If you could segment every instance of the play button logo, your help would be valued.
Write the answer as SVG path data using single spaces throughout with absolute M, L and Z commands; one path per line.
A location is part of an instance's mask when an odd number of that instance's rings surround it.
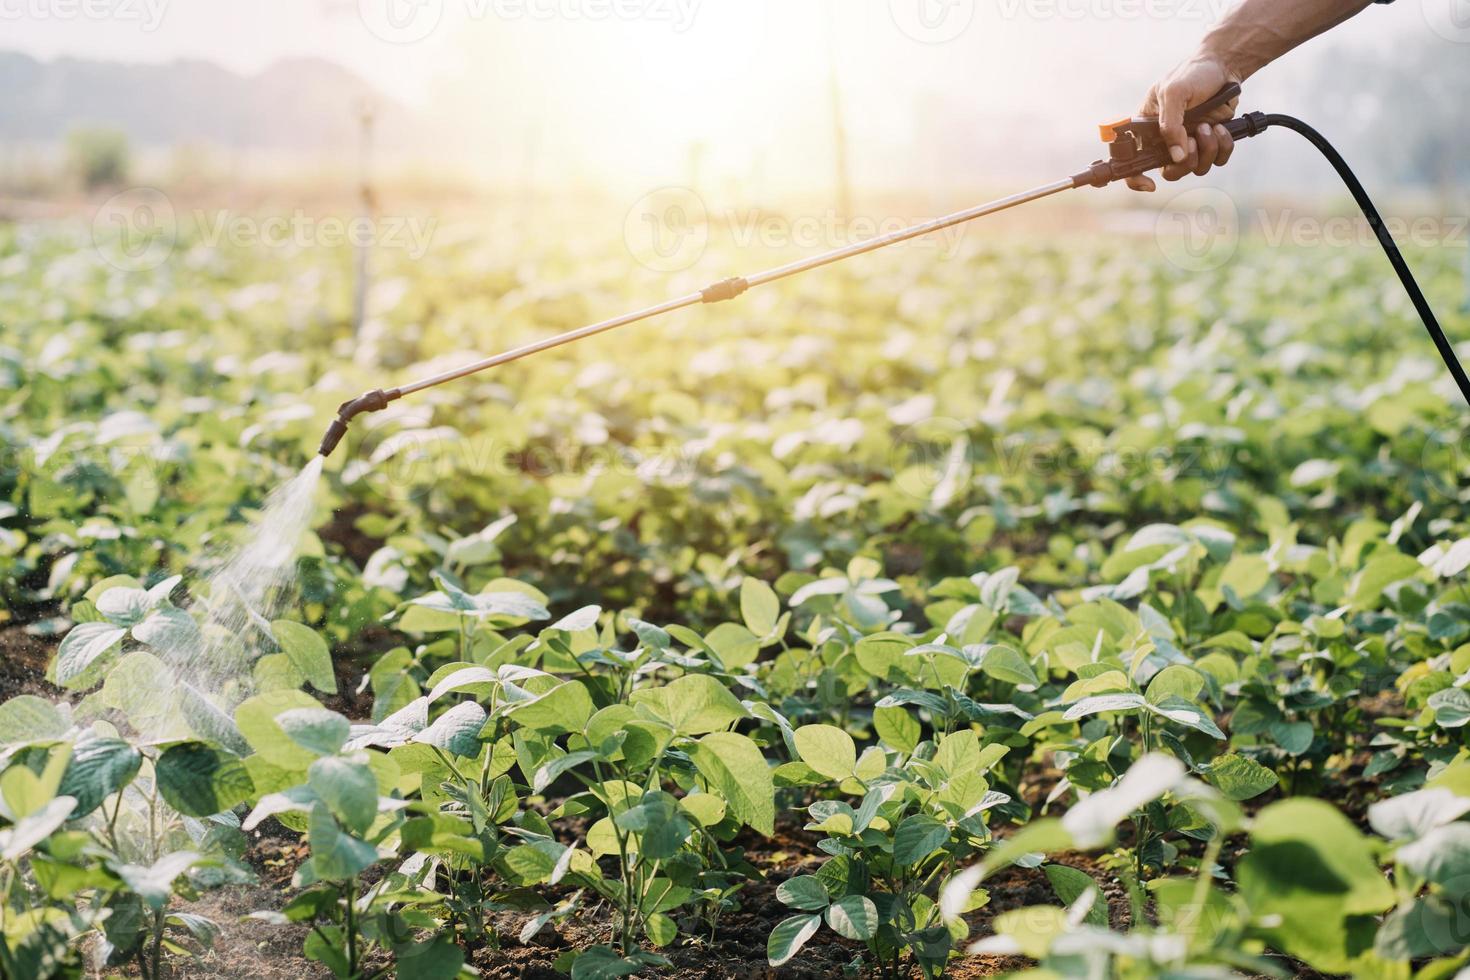
M 444 15 L 444 0 L 359 0 L 359 15 L 364 24 L 373 35 L 386 42 L 397 44 L 410 44 L 425 40 L 439 25 Z
M 976 10 L 975 0 L 890 0 L 889 6 L 894 22 L 904 34 L 917 41 L 928 44 L 940 44 L 955 40 L 967 30 L 975 18 Z

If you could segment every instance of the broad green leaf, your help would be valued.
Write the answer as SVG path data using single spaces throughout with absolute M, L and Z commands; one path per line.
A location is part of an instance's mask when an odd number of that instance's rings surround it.
M 1205 686 L 1205 679 L 1197 670 L 1178 664 L 1172 664 L 1165 667 L 1154 676 L 1147 689 L 1146 696 L 1150 703 L 1157 704 L 1172 696 L 1191 702 L 1198 698 Z
M 311 764 L 308 777 L 308 785 L 328 807 L 336 818 L 350 831 L 359 835 L 367 833 L 378 814 L 378 789 L 375 777 L 366 763 L 338 757 L 320 758 Z
M 1208 776 L 1210 782 L 1230 800 L 1241 801 L 1253 798 L 1273 788 L 1279 780 L 1273 771 L 1242 755 L 1232 753 L 1217 757 L 1210 766 Z
M 88 668 L 105 655 L 118 648 L 127 631 L 108 622 L 90 622 L 77 624 L 66 634 L 58 648 L 55 670 L 56 682 L 63 687 L 70 686 L 87 672 Z
M 935 818 L 922 814 L 915 814 L 902 819 L 896 830 L 893 843 L 893 859 L 897 864 L 905 866 L 915 865 L 931 854 L 949 839 L 949 831 L 945 824 Z
M 412 741 L 434 746 L 451 754 L 471 758 L 478 756 L 481 748 L 480 733 L 486 722 L 487 716 L 485 710 L 476 702 L 466 701 L 451 708 L 442 714 L 427 728 L 413 736 Z M 584 717 L 578 723 L 578 727 L 586 721 Z
M 316 631 L 302 624 L 284 620 L 278 620 L 271 623 L 272 633 L 283 653 L 314 688 L 326 694 L 333 694 L 338 691 L 329 650 L 325 641 Z
M 1065 906 L 1071 907 L 1089 892 L 1093 892 L 1094 898 L 1084 917 L 1085 924 L 1104 929 L 1109 927 L 1108 903 L 1096 881 L 1085 872 L 1065 865 L 1048 864 L 1043 867 L 1043 871 L 1057 896 Z
M 377 849 L 368 842 L 343 831 L 324 803 L 318 803 L 310 811 L 308 841 L 310 845 L 312 867 L 318 879 L 325 881 L 344 881 L 357 875 L 378 861 Z
M 675 856 L 693 832 L 693 826 L 682 811 L 674 797 L 661 791 L 647 794 L 634 806 L 617 815 L 614 822 L 621 829 L 636 834 L 639 839 L 638 850 L 647 857 L 656 860 L 665 860 Z
M 980 670 L 988 676 L 1004 683 L 1031 688 L 1039 684 L 1039 680 L 1029 660 L 1017 650 L 1005 645 L 994 645 L 985 650 Z
M 904 753 L 912 753 L 917 746 L 922 736 L 922 726 L 905 707 L 882 707 L 875 709 L 873 715 L 875 732 L 886 745 Z
M 678 735 L 691 736 L 724 730 L 748 716 L 748 712 L 736 697 L 721 683 L 710 675 L 695 674 L 682 676 L 664 687 L 646 688 L 633 692 L 629 703 L 651 712 L 656 718 L 671 725 Z
M 712 790 L 720 794 L 728 803 L 732 812 L 739 820 L 761 833 L 768 835 L 773 834 L 775 817 L 774 786 L 770 769 L 761 751 L 748 737 L 736 733 L 718 732 L 706 735 L 688 748 L 691 759 Z
M 855 895 L 848 895 L 834 902 L 827 908 L 825 916 L 827 925 L 840 935 L 850 940 L 866 942 L 876 935 L 880 922 L 877 908 L 873 902 L 865 896 Z
M 740 602 L 742 618 L 746 626 L 758 637 L 765 637 L 773 634 L 780 615 L 780 602 L 775 592 L 764 582 L 747 576 L 741 583 Z
M 245 766 L 238 757 L 200 742 L 187 742 L 172 746 L 163 752 L 155 765 L 159 792 L 172 807 L 185 815 L 202 818 L 225 812 L 249 798 L 255 791 L 254 783 Z
M 813 914 L 804 914 L 789 917 L 778 924 L 772 931 L 768 940 L 767 952 L 769 966 L 780 967 L 796 956 L 804 945 L 821 928 L 822 916 Z
M 852 737 L 834 725 L 805 725 L 795 730 L 794 739 L 800 757 L 811 769 L 830 779 L 841 780 L 851 776 L 857 761 L 856 747 Z
M 1147 702 L 1143 696 L 1135 693 L 1101 695 L 1085 698 L 1068 708 L 1063 716 L 1065 720 L 1072 721 L 1096 714 L 1118 711 L 1130 711 L 1145 707 Z
M 190 851 L 179 851 L 167 855 L 148 866 L 125 864 L 112 866 L 112 870 L 120 877 L 130 890 L 155 911 L 161 910 L 168 903 L 172 893 L 173 882 L 201 860 L 201 855 Z
M 241 703 L 235 712 L 235 722 L 241 734 L 251 746 L 266 762 L 289 771 L 305 771 L 317 754 L 297 744 L 276 721 L 278 715 L 294 709 L 313 709 L 324 710 L 319 702 L 303 692 L 291 690 L 283 690 L 257 695 Z
M 65 735 L 70 726 L 56 706 L 49 701 L 34 695 L 21 695 L 0 703 L 0 748 L 36 742 L 56 740 Z
M 321 756 L 332 755 L 340 751 L 350 735 L 351 723 L 342 715 L 321 707 L 289 709 L 276 716 L 275 722 L 288 737 L 298 745 L 312 753 Z
M 581 682 L 573 680 L 564 682 L 532 700 L 518 703 L 507 709 L 507 715 L 517 724 L 537 732 L 550 733 L 577 732 L 582 730 L 595 711 L 591 698 Z
M 77 802 L 70 819 L 76 819 L 91 813 L 109 797 L 130 783 L 139 770 L 142 760 L 142 754 L 123 739 L 99 737 L 85 739 L 75 744 L 58 790 L 58 794 L 73 797 Z
M 1242 599 L 1249 599 L 1266 587 L 1270 580 L 1271 571 L 1269 563 L 1260 556 L 1237 555 L 1227 563 L 1221 573 L 1219 583 L 1221 587 L 1228 587 Z
M 826 887 L 818 877 L 811 875 L 796 875 L 782 883 L 777 889 L 777 897 L 779 901 L 788 906 L 805 911 L 819 911 L 825 909 L 830 903 L 830 897 Z

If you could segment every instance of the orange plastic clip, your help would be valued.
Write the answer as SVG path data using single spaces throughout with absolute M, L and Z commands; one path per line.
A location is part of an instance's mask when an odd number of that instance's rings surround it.
M 1115 141 L 1117 137 L 1117 128 L 1125 126 L 1132 122 L 1132 117 L 1125 117 L 1114 122 L 1100 125 L 1099 130 L 1102 142 L 1107 143 L 1111 143 Z

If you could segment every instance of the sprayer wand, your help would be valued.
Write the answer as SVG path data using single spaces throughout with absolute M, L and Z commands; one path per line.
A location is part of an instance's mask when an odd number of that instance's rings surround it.
M 351 420 L 360 414 L 379 411 L 397 399 L 604 332 L 699 304 L 712 304 L 734 299 L 748 290 L 910 240 L 1082 186 L 1100 187 L 1165 166 L 1170 161 L 1157 118 L 1133 117 L 1099 127 L 1103 141 L 1110 146 L 1110 154 L 1079 173 L 1030 190 L 750 276 L 728 278 L 701 289 L 648 308 L 556 335 L 394 389 L 376 389 L 343 403 L 320 444 L 319 455 L 330 456 L 347 432 Z M 1236 141 L 1253 137 L 1271 127 L 1291 128 L 1309 140 L 1332 164 L 1352 194 L 1389 259 L 1465 400 L 1470 404 L 1470 381 L 1374 205 L 1340 154 L 1315 130 L 1291 116 L 1251 112 L 1222 124 Z M 1183 116 L 1186 128 L 1202 122 L 1212 111 L 1232 103 L 1242 92 L 1234 82 Z

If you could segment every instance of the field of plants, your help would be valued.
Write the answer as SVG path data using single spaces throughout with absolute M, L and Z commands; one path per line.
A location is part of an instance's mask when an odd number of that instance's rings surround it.
M 0 227 L 0 974 L 5 977 L 686 978 L 1188 977 L 1326 975 L 1436 980 L 1470 971 L 1470 501 L 1465 481 L 1470 418 L 1376 249 L 1248 246 L 1216 273 L 1171 265 L 1151 239 L 969 237 L 955 255 L 903 248 L 409 398 L 359 423 L 316 484 L 296 478 L 341 400 L 760 266 L 762 257 L 720 246 L 671 283 L 617 249 L 441 229 L 421 260 L 382 255 L 368 325 L 351 336 L 349 250 L 182 247 L 156 268 L 129 272 L 80 223 Z M 241 554 L 285 531 L 269 493 L 294 478 L 307 508 L 284 575 L 238 575 Z M 1467 336 L 1457 252 L 1410 254 L 1452 336 Z

